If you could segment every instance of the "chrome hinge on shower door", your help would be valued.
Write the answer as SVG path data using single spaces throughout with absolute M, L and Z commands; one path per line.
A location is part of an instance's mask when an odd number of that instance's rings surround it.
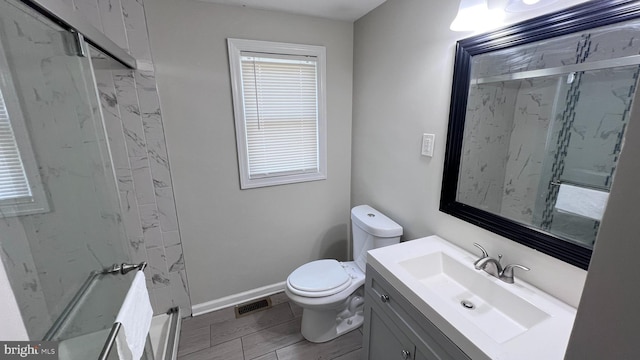
M 65 53 L 70 56 L 87 57 L 84 46 L 84 36 L 80 33 L 74 30 L 70 30 L 68 31 L 62 31 L 62 36 L 65 49 Z

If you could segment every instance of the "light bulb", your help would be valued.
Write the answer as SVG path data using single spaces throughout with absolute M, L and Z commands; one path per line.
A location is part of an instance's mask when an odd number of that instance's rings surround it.
M 500 9 L 489 10 L 486 0 L 461 0 L 458 13 L 456 17 L 451 24 L 450 29 L 453 31 L 481 31 L 496 27 L 502 24 L 504 12 Z

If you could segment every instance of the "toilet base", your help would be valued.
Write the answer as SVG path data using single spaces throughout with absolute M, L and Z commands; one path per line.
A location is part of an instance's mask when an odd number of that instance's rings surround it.
M 364 301 L 361 288 L 349 297 L 346 302 L 346 306 L 336 309 L 315 309 L 303 308 L 301 332 L 304 338 L 313 343 L 320 343 L 329 341 L 335 338 L 360 327 L 364 321 Z

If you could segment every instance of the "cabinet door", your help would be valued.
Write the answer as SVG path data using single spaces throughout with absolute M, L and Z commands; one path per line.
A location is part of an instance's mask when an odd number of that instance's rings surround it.
M 368 313 L 370 317 L 370 330 L 368 348 L 369 360 L 414 360 L 413 356 L 415 349 L 414 345 L 409 341 L 392 322 L 383 320 L 386 316 L 378 311 L 374 308 L 370 307 Z
M 414 356 L 413 360 L 439 360 L 439 358 L 433 357 L 428 357 L 423 354 L 416 348 L 415 357 Z

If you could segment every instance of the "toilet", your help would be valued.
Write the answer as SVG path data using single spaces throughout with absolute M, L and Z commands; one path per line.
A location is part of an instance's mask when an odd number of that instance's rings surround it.
M 285 292 L 291 301 L 303 308 L 301 333 L 309 342 L 319 343 L 328 341 L 357 328 L 363 323 L 364 287 L 367 250 L 399 243 L 403 230 L 401 226 L 368 205 L 359 205 L 351 210 L 354 261 L 342 262 L 332 259 L 325 259 L 309 262 L 299 267 L 291 273 L 287 279 Z

